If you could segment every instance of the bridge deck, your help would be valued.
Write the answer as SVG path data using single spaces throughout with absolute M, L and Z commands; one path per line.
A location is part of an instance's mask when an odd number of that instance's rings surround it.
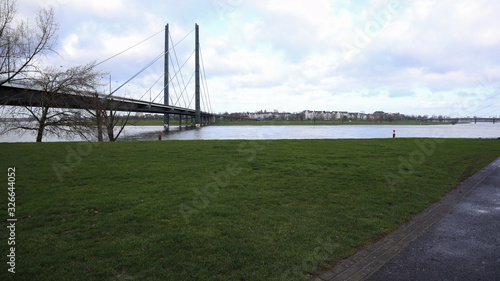
M 76 95 L 64 93 L 49 93 L 38 90 L 25 88 L 21 86 L 3 85 L 0 88 L 0 105 L 25 106 L 40 106 L 48 103 L 51 107 L 62 108 L 98 109 L 102 106 L 109 110 L 112 109 L 117 111 L 169 114 L 195 116 L 196 110 L 190 109 L 143 101 L 129 98 L 119 97 L 113 97 L 85 95 Z M 201 112 L 201 116 L 212 116 L 213 114 Z

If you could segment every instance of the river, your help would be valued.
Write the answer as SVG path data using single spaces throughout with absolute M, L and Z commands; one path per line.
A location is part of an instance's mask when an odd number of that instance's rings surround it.
M 171 127 L 170 132 L 162 131 L 162 140 L 238 140 L 243 139 L 247 140 L 268 139 L 358 139 L 393 138 L 393 130 L 396 130 L 396 137 L 405 138 L 500 138 L 500 124 L 484 123 L 477 124 L 437 125 L 342 125 L 330 126 L 326 125 L 314 126 L 301 126 L 297 125 L 289 126 L 209 126 L 198 129 Z M 158 140 L 158 131 L 163 130 L 163 126 L 127 126 L 118 141 L 128 141 L 137 140 L 141 141 Z M 33 142 L 35 138 L 34 134 L 28 133 L 21 135 L 13 133 L 0 135 L 0 142 Z M 58 139 L 56 136 L 44 136 L 43 142 L 70 141 L 82 141 L 78 136 L 73 139 Z

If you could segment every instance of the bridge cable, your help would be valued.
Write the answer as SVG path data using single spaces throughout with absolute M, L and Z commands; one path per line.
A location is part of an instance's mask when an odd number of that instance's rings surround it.
M 120 89 L 127 84 L 132 80 L 138 76 L 156 62 L 163 57 L 165 52 L 164 52 L 158 56 L 149 63 L 138 72 L 130 78 L 124 83 L 117 88 L 108 95 L 107 97 L 109 97 L 119 90 Z
M 148 68 L 155 63 L 161 58 L 165 55 L 166 52 L 164 50 L 161 54 L 152 61 L 149 63 L 144 67 L 137 73 L 116 89 L 107 96 L 108 98 L 125 85 L 138 76 Z M 179 44 L 192 33 L 195 29 L 193 29 L 182 39 L 170 48 L 167 52 L 174 48 L 175 46 Z
M 210 93 L 208 85 L 208 80 L 206 76 L 206 72 L 204 67 L 204 63 L 202 59 L 203 64 L 203 68 L 204 78 L 206 86 L 207 94 L 208 98 L 208 102 L 210 110 L 210 113 L 214 113 L 212 106 Z
M 193 73 L 188 81 L 188 83 L 182 92 L 181 95 L 184 93 L 186 93 L 187 88 L 191 83 L 191 82 L 195 75 L 195 72 L 193 72 Z M 192 105 L 190 103 L 186 108 L 188 108 Z
M 203 106 L 202 111 L 209 112 L 209 107 L 208 109 L 206 94 L 205 85 L 202 80 L 202 82 L 203 90 L 201 94 L 202 104 Z
M 476 113 L 484 110 L 492 106 L 495 106 L 495 104 L 490 103 L 490 104 L 486 106 L 476 110 L 474 113 Z M 494 98 L 492 97 L 488 98 L 487 99 L 480 102 L 480 104 L 484 102 L 489 99 Z M 494 109 L 496 110 L 490 111 L 493 112 L 499 109 Z
M 177 82 L 177 86 L 179 87 L 180 95 L 176 95 L 177 99 L 175 103 L 181 106 L 180 101 L 181 96 L 182 98 L 182 92 L 183 92 L 181 83 L 180 83 L 179 79 L 179 75 L 174 75 L 176 76 L 171 79 L 175 78 Z M 178 69 L 179 69 L 177 73 L 178 74 L 181 76 L 184 88 L 186 87 L 186 84 L 185 84 L 182 72 L 182 67 L 179 66 Z M 170 60 L 172 64 L 172 68 L 174 69 L 175 72 L 175 66 L 172 58 L 170 56 Z M 185 104 L 185 101 L 184 102 Z
M 174 55 L 176 59 L 177 66 L 180 70 L 181 69 L 176 51 L 176 50 L 177 49 L 173 48 Z M 186 87 L 186 84 L 184 80 L 184 77 L 181 71 L 181 77 L 184 87 Z M 185 106 L 186 104 L 186 102 L 183 95 L 183 99 Z M 173 41 L 171 37 L 171 34 L 170 36 L 170 40 Z M 172 64 L 173 66 L 173 61 Z M 178 81 L 178 78 L 177 79 Z M 179 84 L 179 81 L 178 82 Z
M 142 99 L 149 91 L 150 93 L 152 89 L 161 79 L 162 77 L 163 79 L 164 75 L 163 73 L 153 84 L 150 88 L 145 91 L 145 93 L 141 96 L 142 97 L 138 99 L 141 100 L 142 100 Z M 151 100 L 150 98 L 150 102 L 152 102 Z
M 150 88 L 146 90 L 144 94 L 138 99 L 142 100 L 144 96 L 148 93 L 149 90 L 150 94 L 152 89 L 164 76 L 164 72 L 153 84 Z M 173 84 L 173 78 L 171 77 L 169 77 L 169 84 L 167 85 Z M 165 86 L 160 92 L 160 93 L 157 97 L 163 92 L 164 92 L 165 88 Z M 153 101 L 150 97 L 150 103 L 153 103 Z M 174 90 L 175 92 L 175 88 L 174 86 Z M 176 70 L 174 69 L 173 69 L 174 71 Z M 179 81 L 178 82 L 179 84 Z M 173 104 L 173 101 L 172 102 Z
M 212 101 L 210 99 L 210 92 L 208 88 L 208 83 L 207 74 L 205 70 L 205 64 L 202 58 L 203 71 L 203 75 L 204 79 L 203 80 L 205 84 L 207 100 L 207 104 L 208 106 L 207 111 L 211 113 L 213 113 L 212 105 Z
M 155 103 L 157 98 L 163 93 L 164 93 L 165 88 L 163 87 L 160 91 L 156 96 L 155 98 L 151 100 L 151 103 Z M 176 105 L 173 102 L 172 95 L 169 96 L 169 101 L 170 101 L 169 105 L 174 106 Z M 170 74 L 169 77 L 169 85 L 173 84 L 173 78 Z M 174 92 L 177 96 L 176 88 L 174 87 L 172 87 L 174 91 Z M 160 78 L 157 80 L 160 80 L 163 76 L 164 78 L 164 74 L 162 74 Z
M 175 95 L 176 99 L 175 102 L 173 95 L 170 95 L 169 98 L 171 102 L 174 106 L 182 107 L 180 103 L 179 102 L 180 97 L 178 96 L 182 95 L 182 87 L 178 81 L 177 75 L 176 77 L 170 77 L 172 82 L 172 87 L 174 90 Z M 174 83 L 174 78 L 176 78 L 177 82 L 177 84 Z M 177 91 L 177 90 L 177 86 L 179 89 L 179 95 Z
M 199 90 L 201 90 L 201 96 L 200 98 L 202 99 L 203 111 L 209 111 L 207 104 L 206 94 L 207 92 L 205 82 L 206 81 L 202 78 L 204 77 L 203 72 L 203 60 L 201 56 L 201 47 L 200 49 L 200 58 L 202 67 L 201 70 L 201 88 L 203 88 Z
M 186 61 L 185 61 L 181 67 L 182 68 L 184 67 L 187 62 L 188 62 L 195 52 L 194 49 L 193 51 Z M 173 78 L 168 77 L 170 78 L 170 83 L 172 83 L 174 78 L 177 76 L 180 71 L 179 69 L 174 75 L 175 76 L 168 75 L 172 77 Z M 152 100 L 155 101 L 156 101 L 156 100 L 163 91 L 164 93 L 164 89 L 162 89 L 160 93 L 155 97 L 156 98 Z
M 479 101 L 477 105 L 474 107 L 478 107 L 480 105 L 485 103 L 485 102 L 498 96 L 500 96 L 500 94 L 493 94 L 492 96 L 488 97 L 483 100 Z M 486 109 L 486 108 L 496 105 L 491 103 L 486 106 L 478 109 L 473 112 L 467 112 L 470 114 L 477 113 Z M 455 114 L 459 112 L 454 112 Z M 465 110 L 463 107 L 462 110 Z M 493 110 L 492 112 L 494 112 Z
M 136 44 L 114 55 L 94 65 L 94 67 L 95 67 L 104 63 L 118 56 L 143 43 L 154 37 L 164 31 L 166 29 L 163 29 L 159 31 L 151 36 Z
M 174 106 L 179 106 L 179 107 L 181 106 L 176 103 L 178 102 L 174 102 L 174 98 L 173 95 L 169 95 L 169 100 L 170 104 Z M 176 88 L 174 84 L 173 86 L 172 89 L 173 89 L 175 96 L 178 97 L 177 86 Z M 169 76 L 170 82 L 171 80 L 173 85 L 174 83 L 173 78 L 175 77 L 173 77 L 169 74 L 170 78 Z M 180 86 L 179 88 L 181 89 Z
M 191 105 L 195 97 L 195 95 L 194 93 L 191 97 L 190 101 L 189 99 L 189 104 L 187 108 L 189 108 Z
M 193 51 L 186 61 L 183 64 L 176 73 L 172 77 L 169 73 L 169 84 L 173 84 L 173 79 L 176 78 L 180 71 L 190 59 L 195 52 L 196 51 Z M 159 97 L 161 93 L 163 93 L 165 89 L 163 88 L 157 96 L 153 99 L 153 103 Z M 172 101 L 174 100 L 171 100 L 173 104 L 176 104 Z M 171 98 L 170 96 L 169 98 Z M 174 70 L 175 72 L 175 69 Z M 175 90 L 175 87 L 174 88 Z
M 213 113 L 213 110 L 210 98 L 210 93 L 208 88 L 208 84 L 206 76 L 206 72 L 205 70 L 203 57 L 201 47 L 200 49 L 200 54 L 202 67 L 203 79 L 205 86 L 208 99 L 207 101 L 209 108 L 206 110 L 209 110 L 210 113 Z
M 177 92 L 177 91 L 176 87 L 173 87 L 174 92 L 176 97 L 177 97 L 177 101 L 175 103 L 172 96 L 169 97 L 171 102 L 173 106 L 176 106 L 178 101 L 180 100 L 179 95 Z M 185 87 L 183 91 L 181 87 L 179 87 L 181 91 L 180 95 L 181 95 L 186 91 L 187 87 L 191 82 L 193 78 L 195 73 L 193 71 L 193 73 L 189 80 L 187 85 Z M 154 98 L 156 99 L 152 101 L 155 101 L 158 97 L 163 91 L 163 90 Z M 173 78 L 171 75 L 171 80 L 173 80 Z M 177 106 L 181 107 L 180 104 Z M 185 108 L 189 108 L 190 104 L 188 107 Z

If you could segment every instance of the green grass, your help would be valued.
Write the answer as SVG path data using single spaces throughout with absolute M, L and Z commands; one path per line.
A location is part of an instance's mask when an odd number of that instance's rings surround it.
M 48 143 L 0 144 L 0 162 L 5 184 L 7 167 L 16 167 L 16 271 L 15 280 L 304 280 L 307 273 L 332 266 L 341 259 L 370 244 L 408 220 L 500 155 L 500 141 L 451 139 L 439 144 L 430 139 L 381 139 L 377 140 L 290 140 L 268 141 L 185 141 L 94 143 Z M 0 280 L 12 280 L 12 275 L 7 272 L 8 232 L 6 227 L 7 187 L 4 183 L 4 195 L 0 197 L 0 206 L 4 206 L 3 225 L 0 235 L 3 269 L 0 273 Z M 387 183 L 388 174 L 393 187 Z

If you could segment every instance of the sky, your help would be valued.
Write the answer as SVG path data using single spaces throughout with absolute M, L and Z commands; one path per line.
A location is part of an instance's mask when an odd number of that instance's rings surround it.
M 164 26 L 168 23 L 175 49 L 170 52 L 174 66 L 186 64 L 171 85 L 172 104 L 194 108 L 194 80 L 190 80 L 194 72 L 194 27 L 196 22 L 200 27 L 200 42 L 207 87 L 202 88 L 204 101 L 210 100 L 211 107 L 203 106 L 214 112 L 251 112 L 261 110 L 287 112 L 299 112 L 303 110 L 363 112 L 368 113 L 379 111 L 417 115 L 470 116 L 500 116 L 500 1 L 492 0 L 362 0 L 310 1 L 288 0 L 186 0 L 180 1 L 122 0 L 18 0 L 18 14 L 31 20 L 38 9 L 53 7 L 59 26 L 57 52 L 46 56 L 46 65 L 63 69 L 93 62 L 99 63 L 155 34 L 152 38 L 114 58 L 98 65 L 96 69 L 103 72 L 103 82 L 110 83 L 103 91 L 115 90 L 164 51 Z M 163 58 L 117 91 L 115 95 L 162 102 Z M 179 97 L 184 88 L 186 94 Z

